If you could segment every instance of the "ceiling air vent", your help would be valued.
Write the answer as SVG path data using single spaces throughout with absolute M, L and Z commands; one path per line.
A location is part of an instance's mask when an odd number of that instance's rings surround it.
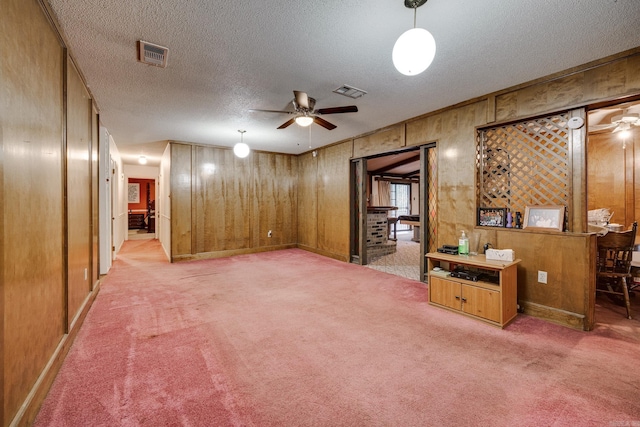
M 349 97 L 355 99 L 361 97 L 367 93 L 366 91 L 353 87 L 346 85 L 344 85 L 332 91 L 335 93 Z
M 167 64 L 168 48 L 150 43 L 140 40 L 138 43 L 138 60 L 143 63 L 163 68 L 165 68 Z

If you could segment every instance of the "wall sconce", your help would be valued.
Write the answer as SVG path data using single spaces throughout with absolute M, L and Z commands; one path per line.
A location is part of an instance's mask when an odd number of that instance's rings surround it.
M 435 40 L 429 31 L 421 28 L 416 28 L 416 20 L 417 8 L 425 4 L 428 0 L 404 0 L 405 7 L 414 9 L 414 28 L 406 31 L 399 37 L 394 46 L 392 54 L 392 58 L 394 65 L 399 72 L 405 75 L 411 76 L 419 74 L 426 70 L 431 64 L 435 56 L 436 50 L 436 45 Z
M 248 145 L 243 142 L 243 134 L 247 131 L 245 130 L 238 130 L 238 131 L 241 135 L 241 141 L 234 146 L 233 150 L 235 155 L 240 158 L 244 158 L 248 156 L 250 152 L 250 149 Z
M 140 157 L 139 155 L 138 163 L 142 165 L 146 165 L 147 164 L 147 160 L 146 156 L 142 155 Z

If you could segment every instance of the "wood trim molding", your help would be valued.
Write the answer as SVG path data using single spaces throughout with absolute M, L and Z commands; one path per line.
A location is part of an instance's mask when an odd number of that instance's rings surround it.
M 584 315 L 546 306 L 531 302 L 519 300 L 519 304 L 524 313 L 542 319 L 564 326 L 570 327 L 574 329 L 587 331 L 591 330 L 593 326 L 589 330 L 589 325 L 586 321 L 586 317 Z

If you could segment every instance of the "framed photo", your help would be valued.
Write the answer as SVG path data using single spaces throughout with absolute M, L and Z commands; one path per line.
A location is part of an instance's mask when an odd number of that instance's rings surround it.
M 478 208 L 477 215 L 477 223 L 479 226 L 494 227 L 505 227 L 506 223 L 506 208 L 482 208 Z
M 564 227 L 564 219 L 565 207 L 561 205 L 548 205 L 546 206 L 526 206 L 524 219 L 523 228 L 562 231 Z
M 128 203 L 140 203 L 140 190 L 139 183 L 129 183 L 128 186 Z

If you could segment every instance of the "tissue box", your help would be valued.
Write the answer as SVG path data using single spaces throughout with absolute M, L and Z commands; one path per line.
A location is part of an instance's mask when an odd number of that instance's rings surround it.
M 515 260 L 515 252 L 511 249 L 487 249 L 485 253 L 487 260 L 508 261 L 510 262 Z

